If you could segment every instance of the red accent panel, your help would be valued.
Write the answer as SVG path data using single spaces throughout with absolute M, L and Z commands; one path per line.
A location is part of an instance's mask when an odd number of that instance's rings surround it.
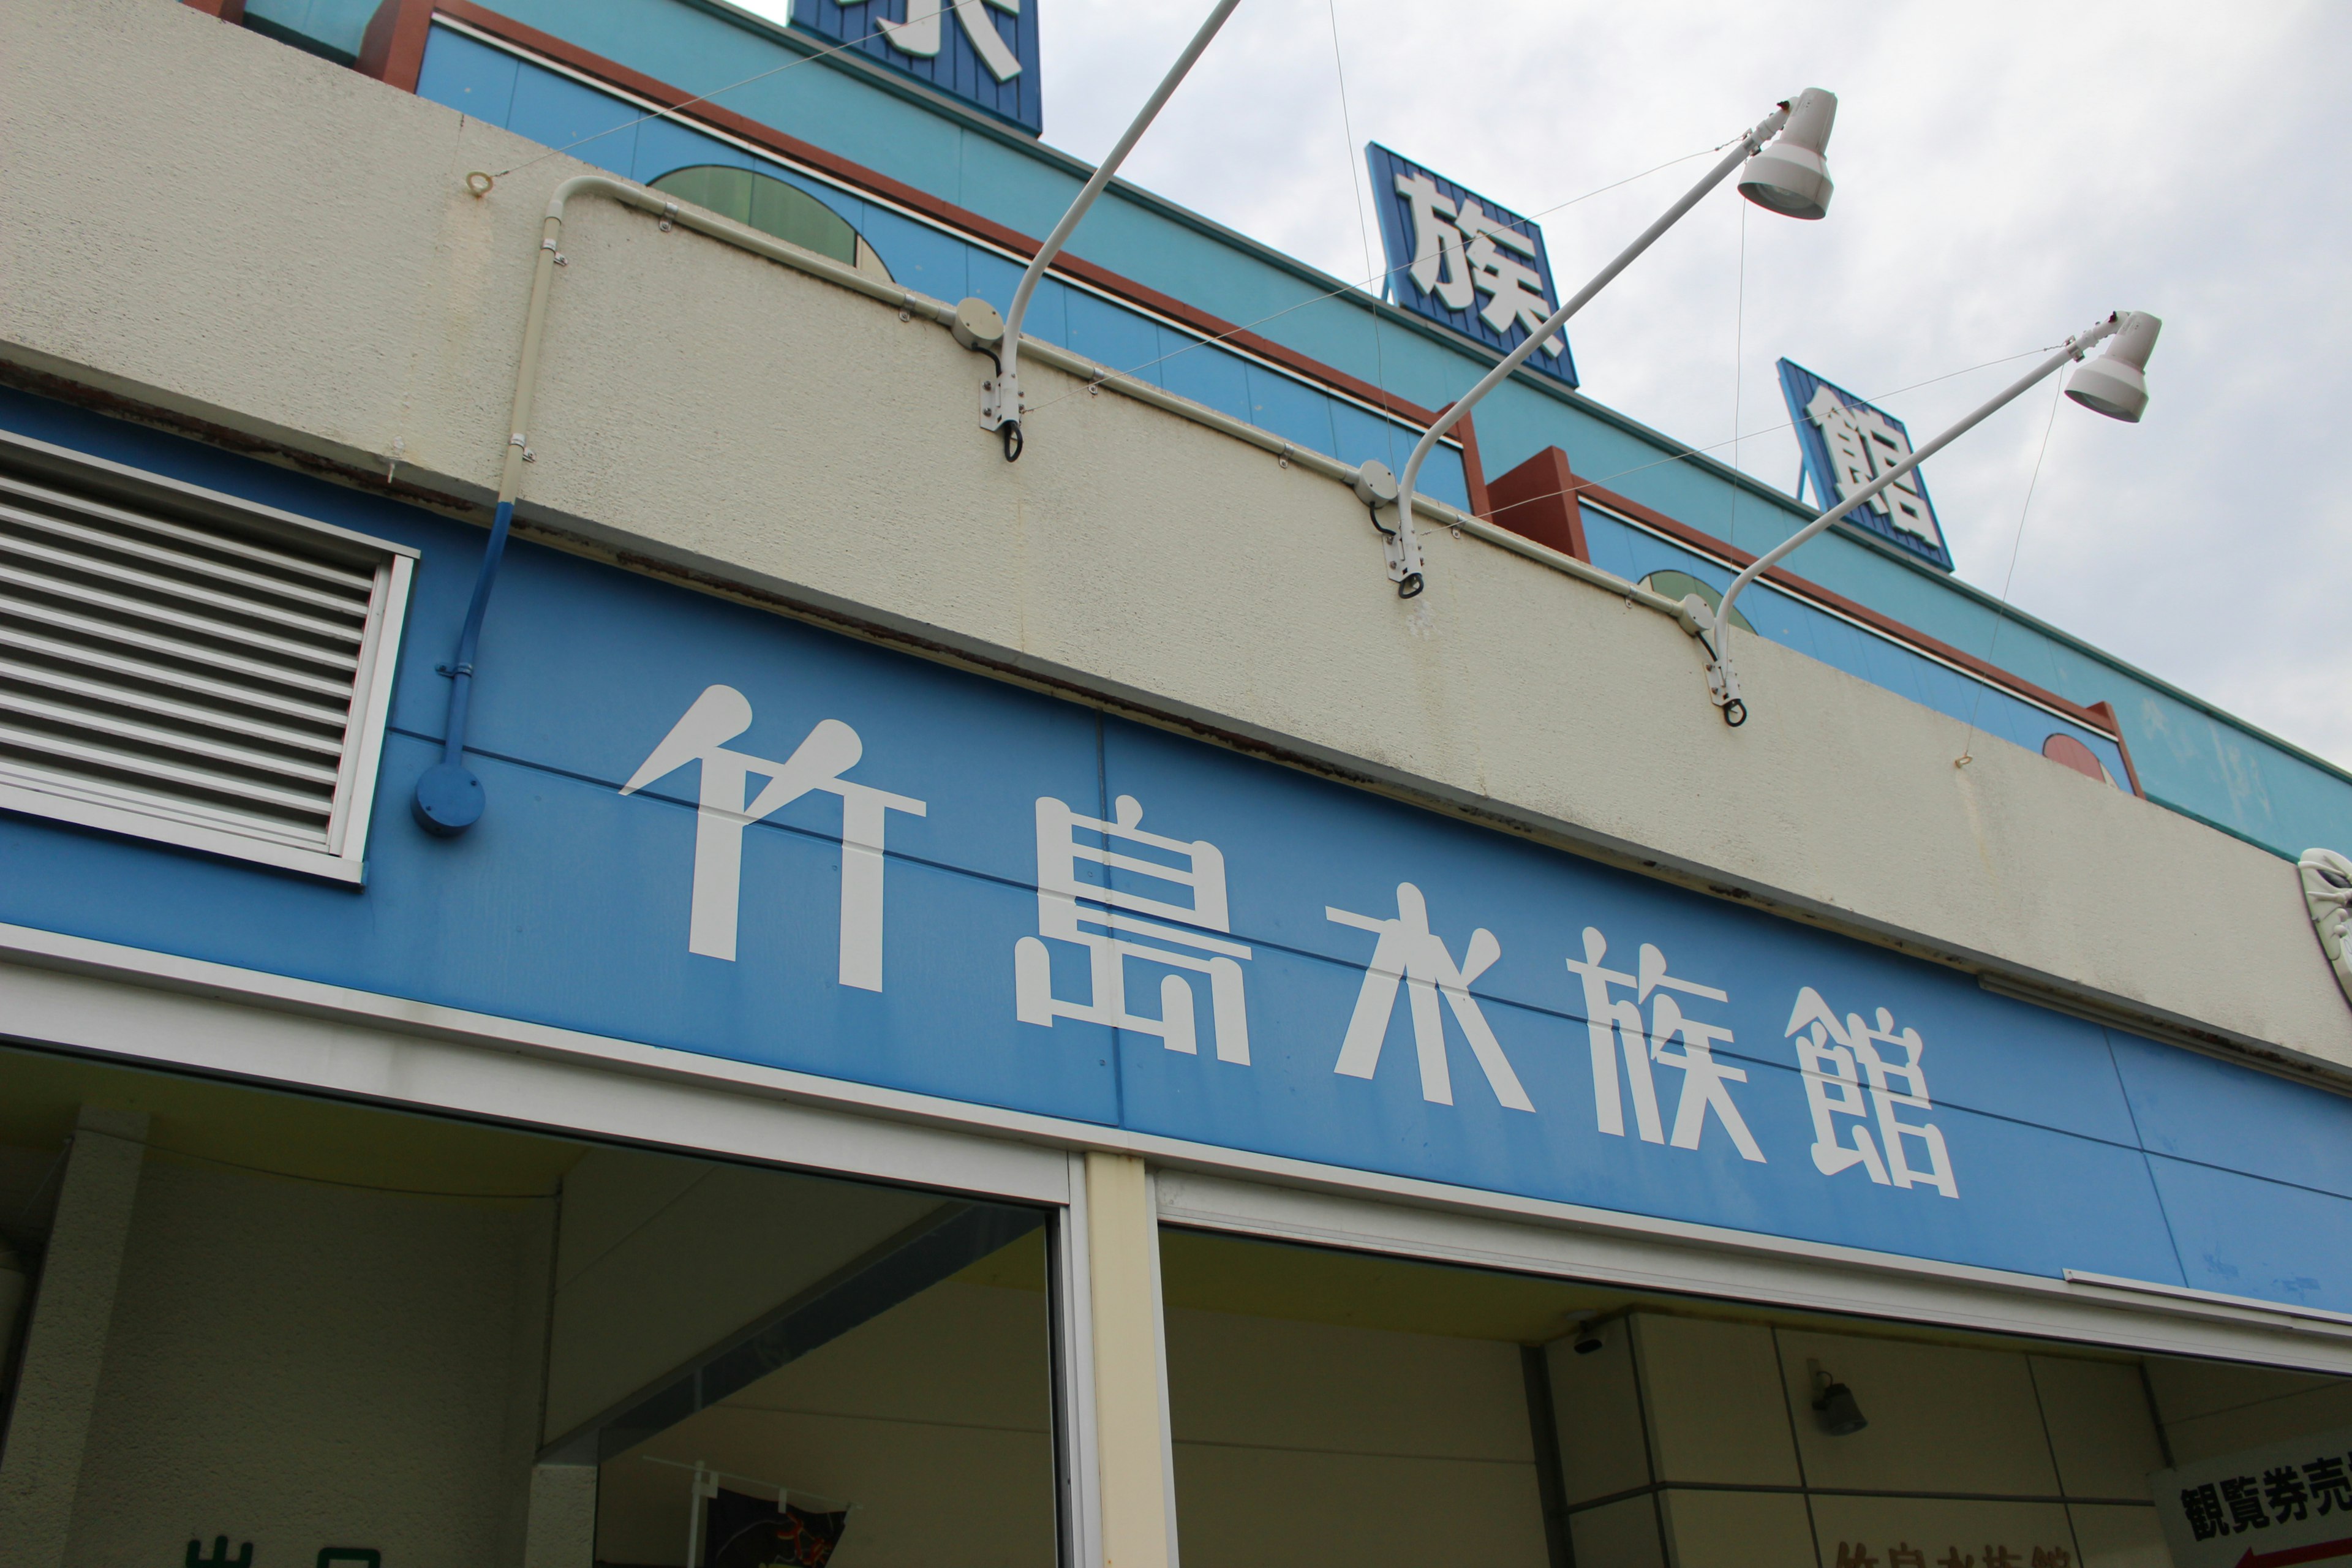
M 1557 446 L 1546 447 L 1486 487 L 1494 510 L 1488 515 L 1498 526 L 1580 560 L 1591 561 L 1576 495 L 1579 485 L 1563 450 Z
M 359 68 L 413 92 L 430 16 L 436 12 L 667 109 L 684 110 L 687 116 L 1024 256 L 1034 256 L 1040 242 L 975 213 L 942 200 L 477 5 L 470 0 L 384 0 L 369 30 Z M 1435 416 L 1430 411 L 1366 382 L 1095 264 L 1064 253 L 1050 269 L 1076 279 L 1425 427 Z M 380 52 L 371 52 L 380 30 L 384 41 Z
M 2063 732 L 2053 732 L 2046 738 L 2041 749 L 2044 757 L 2103 784 L 2109 782 L 2105 770 L 2095 753 L 2075 737 Z
M 189 6 L 234 25 L 243 25 L 246 0 L 182 0 Z
M 1491 521 L 1489 490 L 1478 448 L 1473 415 L 1465 412 L 1451 431 L 1461 442 L 1463 464 L 1470 510 L 1473 513 Z M 1442 416 L 1446 410 L 1441 409 L 1437 412 Z
M 2235 1568 L 2293 1568 L 2297 1565 L 2326 1562 L 2337 1562 L 2352 1559 L 2352 1537 L 2342 1540 L 2260 1554 L 2250 1546 Z
M 364 33 L 356 68 L 361 72 L 405 91 L 415 92 L 435 6 L 431 0 L 383 0 Z
M 2078 722 L 2121 741 L 2112 709 L 2103 703 L 2096 709 L 2084 707 L 1872 609 L 1777 566 L 1764 574 L 1766 580 L 1886 634 L 1891 637 L 1958 666 L 1998 686 L 2049 706 Z M 1755 555 L 1593 483 L 1575 480 L 1576 492 L 1741 569 L 1755 561 Z
M 2105 725 L 2110 731 L 2122 756 L 2132 794 L 2146 799 L 2126 738 L 2112 703 L 2104 700 L 2090 706 L 2090 711 L 2102 717 Z

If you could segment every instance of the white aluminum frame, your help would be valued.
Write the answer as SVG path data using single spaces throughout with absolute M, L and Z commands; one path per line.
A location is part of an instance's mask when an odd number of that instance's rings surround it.
M 1103 1563 L 1099 1462 L 1097 1443 L 1088 1212 L 1084 1152 L 1065 1153 L 1067 1198 L 1055 1212 L 1051 1238 L 1052 1290 L 1055 1309 L 1055 1442 L 1063 1563 L 1069 1568 L 1098 1568 Z
M 263 531 L 299 541 L 329 542 L 375 555 L 374 574 L 325 847 L 318 847 L 205 824 L 162 807 L 115 803 L 0 767 L 0 808 L 356 884 L 363 882 L 365 846 L 378 784 L 403 628 L 419 552 L 415 548 L 0 429 L 0 449 L 37 458 L 51 469 L 85 476 L 102 489 L 160 490 L 184 503 L 260 525 Z
M 1759 1305 L 2106 1347 L 2143 1353 L 2211 1358 L 2352 1376 L 2352 1316 L 2067 1270 L 2064 1281 L 1916 1259 L 1891 1268 L 1882 1254 L 1692 1226 L 1680 1237 L 1580 1230 L 1390 1205 L 1202 1174 L 1161 1173 L 1159 1187 L 1161 1223 L 1268 1239 L 1576 1280 L 1612 1288 L 1739 1300 Z

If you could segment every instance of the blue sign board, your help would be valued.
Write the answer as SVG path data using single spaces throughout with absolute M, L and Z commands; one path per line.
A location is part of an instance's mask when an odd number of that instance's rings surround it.
M 1042 130 L 1036 0 L 793 0 L 793 24 L 914 77 L 931 87 L 1037 133 Z
M 2053 1278 L 2069 1268 L 2352 1310 L 2352 1101 L 1990 994 L 1963 973 L 1191 740 L 570 555 L 516 542 L 482 643 L 472 757 L 490 808 L 464 838 L 432 839 L 396 807 L 376 812 L 363 890 L 0 814 L 0 921 L 834 1079 L 1370 1173 Z M 479 531 L 243 459 L 0 393 L 0 417 L 30 434 L 414 544 L 423 552 L 383 766 L 382 800 L 397 803 L 438 754 L 442 677 L 482 544 Z
M 1502 353 L 1516 348 L 1559 307 L 1540 226 L 1371 142 L 1365 151 L 1374 199 L 1381 221 L 1387 265 L 1385 295 L 1392 301 Z M 1530 356 L 1526 363 L 1574 387 L 1579 380 L 1564 332 Z
M 1780 378 L 1802 456 L 1804 479 L 1810 480 L 1817 503 L 1826 509 L 1861 490 L 1911 455 L 1913 447 L 1903 422 L 1782 357 L 1778 363 Z M 1843 521 L 1948 573 L 1955 568 L 1920 470 L 1915 469 Z

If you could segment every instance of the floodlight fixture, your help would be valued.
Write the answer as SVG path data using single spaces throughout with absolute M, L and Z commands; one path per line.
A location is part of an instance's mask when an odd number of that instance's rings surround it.
M 1742 180 L 1742 194 L 1769 209 L 1817 219 L 1826 209 L 1831 185 L 1822 156 L 1834 116 L 1836 97 L 1823 89 L 1809 89 L 1795 100 L 1784 101 L 1738 139 L 1733 149 L 1654 222 L 1430 426 L 1415 445 L 1397 482 L 1395 528 L 1381 523 L 1379 508 L 1372 508 L 1373 522 L 1382 534 L 1389 575 L 1401 597 L 1412 598 L 1423 589 L 1423 565 L 1412 510 L 1420 471 L 1439 440 L 1495 387 L 1511 375 L 1543 344 L 1553 340 L 1568 321 L 1742 163 L 1756 163 L 1794 125 L 1808 139 L 1786 159 L 1753 171 L 1753 180 Z
M 1833 125 L 1837 104 L 1835 96 L 1820 89 L 1808 89 L 1789 105 L 1788 123 L 1775 141 L 1750 156 L 1737 186 L 1742 196 L 1769 211 L 1802 219 L 1816 220 L 1825 216 L 1834 186 L 1825 163 L 1825 150 Z
M 1045 237 L 1018 281 L 996 341 L 959 331 L 956 335 L 968 347 L 996 352 L 997 374 L 982 384 L 981 425 L 983 429 L 1001 432 L 1007 461 L 1017 460 L 1024 446 L 1020 425 L 1025 410 L 1017 378 L 1022 328 L 1032 300 L 1044 274 L 1127 156 L 1238 5 L 1239 0 L 1219 0 L 1144 106 Z M 993 314 L 982 300 L 967 300 L 958 309 L 967 314 Z M 982 311 L 965 310 L 977 305 Z
M 2161 328 L 2160 319 L 2144 312 L 2135 312 L 2126 319 L 2098 359 L 2084 366 L 2071 377 L 2065 395 L 2079 404 L 2106 416 L 2130 423 L 2140 421 L 2148 399 L 2144 370 Z
M 2137 423 L 2147 401 L 2143 367 L 2162 323 L 2147 312 L 2116 312 L 2073 337 L 2019 380 L 1865 486 L 1831 508 L 1738 574 L 1712 614 L 1693 614 L 1696 632 L 1709 653 L 1707 677 L 1711 698 L 1734 728 L 1745 722 L 1748 711 L 1729 655 L 1732 610 L 1738 595 L 1764 572 L 1836 522 L 1862 508 L 1938 451 L 2064 365 L 2083 360 L 2092 347 L 2113 341 L 2100 359 L 2076 374 L 2067 390 L 2070 396 L 2093 411 L 2126 422 Z

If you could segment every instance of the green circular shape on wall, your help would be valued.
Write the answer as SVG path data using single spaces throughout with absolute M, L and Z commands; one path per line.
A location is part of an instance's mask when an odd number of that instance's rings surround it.
M 676 169 L 651 182 L 651 188 L 704 208 L 801 248 L 886 279 L 890 275 L 874 250 L 847 221 L 814 195 L 777 177 L 738 167 L 704 164 Z
M 1711 611 L 1720 612 L 1722 593 L 1688 573 L 1676 570 L 1661 570 L 1642 578 L 1640 584 L 1665 597 L 1678 601 L 1695 593 Z M 1733 626 L 1748 635 L 1759 635 L 1744 613 L 1734 607 L 1731 619 Z

